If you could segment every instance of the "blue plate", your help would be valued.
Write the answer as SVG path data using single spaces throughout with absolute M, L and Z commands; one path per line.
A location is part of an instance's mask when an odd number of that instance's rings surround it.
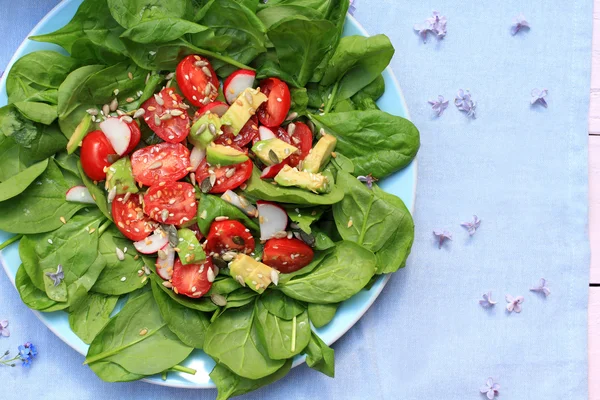
M 341 304 L 333 320 L 326 326 L 316 330 L 318 334 L 327 344 L 331 345 L 354 325 L 374 302 L 389 279 L 389 274 L 379 278 L 369 291 L 363 290 L 352 298 Z M 208 375 L 214 366 L 214 361 L 203 352 L 196 350 L 182 365 L 198 370 L 195 375 L 171 373 L 165 382 L 158 376 L 146 378 L 146 382 L 179 388 L 215 388 L 214 384 Z M 381 188 L 400 197 L 411 211 L 414 208 L 417 164 L 415 159 L 408 167 L 381 182 Z M 88 346 L 73 333 L 69 326 L 67 313 L 62 311 L 49 313 L 33 311 L 40 320 L 57 336 L 75 350 L 83 355 L 87 353 Z M 76 12 L 82 0 L 66 0 L 59 4 L 44 17 L 29 35 L 37 35 L 52 32 L 66 25 Z M 388 67 L 383 74 L 386 86 L 385 94 L 377 101 L 378 107 L 389 113 L 408 118 L 409 114 L 402 92 L 392 70 Z M 21 262 L 18 253 L 18 244 L 13 244 L 0 254 L 0 259 L 8 276 L 14 285 L 15 275 Z M 32 41 L 26 39 L 15 53 L 7 68 L 8 72 L 15 61 L 24 55 L 39 50 L 55 50 L 65 53 L 58 46 Z M 367 32 L 352 16 L 347 15 L 344 36 L 355 35 L 368 36 Z M 0 106 L 7 105 L 6 80 L 7 73 L 0 82 Z M 0 243 L 13 235 L 0 231 Z M 296 366 L 304 362 L 304 357 L 296 357 L 293 365 Z

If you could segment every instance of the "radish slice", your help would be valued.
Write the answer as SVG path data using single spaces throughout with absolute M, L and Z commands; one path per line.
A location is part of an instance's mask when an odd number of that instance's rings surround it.
M 240 69 L 231 74 L 225 81 L 223 87 L 224 94 L 226 99 L 229 104 L 232 104 L 245 89 L 253 87 L 256 75 L 254 71 Z
M 90 193 L 88 189 L 84 186 L 78 185 L 71 188 L 66 192 L 66 200 L 72 202 L 82 203 L 87 204 L 96 204 Z
M 152 254 L 157 252 L 161 249 L 166 245 L 168 245 L 168 234 L 163 236 L 163 232 L 157 229 L 153 234 L 142 240 L 134 242 L 134 246 L 139 253 L 146 254 Z
M 112 118 L 108 118 L 98 125 L 111 144 L 116 153 L 120 156 L 124 155 L 129 146 L 131 138 L 131 132 L 129 126 L 119 118 Z
M 273 131 L 266 127 L 262 126 L 260 126 L 259 129 L 260 140 L 266 140 L 276 138 L 276 136 L 273 132 Z
M 275 177 L 283 168 L 287 164 L 283 161 L 282 163 L 266 167 L 262 172 L 261 175 L 261 179 L 271 179 Z
M 204 159 L 206 155 L 206 150 L 196 146 L 192 149 L 190 156 L 190 166 L 194 169 L 192 170 L 196 170 L 200 164 Z
M 165 254 L 159 254 L 156 264 L 156 271 L 159 276 L 164 280 L 169 280 L 172 278 L 173 270 L 175 255 L 175 250 L 168 244 L 159 250 Z
M 286 211 L 278 205 L 268 202 L 262 201 L 258 201 L 257 204 L 259 218 L 260 232 L 260 240 L 267 240 L 276 236 L 285 235 L 285 230 L 287 226 L 288 218 Z
M 214 101 L 216 102 L 212 102 L 198 110 L 197 112 L 199 116 L 203 116 L 204 115 L 208 112 L 213 113 L 221 117 L 225 114 L 229 107 L 227 104 L 219 101 Z
M 253 217 L 257 217 L 257 208 L 248 201 L 245 197 L 241 196 L 230 190 L 228 190 L 220 197 L 224 200 L 228 202 L 236 207 L 242 211 L 247 215 Z

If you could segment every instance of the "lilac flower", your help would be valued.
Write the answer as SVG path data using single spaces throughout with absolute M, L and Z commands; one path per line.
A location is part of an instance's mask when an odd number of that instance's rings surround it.
M 516 313 L 520 313 L 521 311 L 521 305 L 524 301 L 524 300 L 523 296 L 519 296 L 515 298 L 514 298 L 510 295 L 506 295 L 506 300 L 508 304 L 507 303 L 506 309 L 510 312 L 515 311 Z
M 548 94 L 548 90 L 546 89 L 540 90 L 536 88 L 532 90 L 531 95 L 530 104 L 533 105 L 537 103 L 541 104 L 543 107 L 547 108 L 548 106 L 547 102 L 546 102 L 545 98 Z
M 432 110 L 436 111 L 437 117 L 440 117 L 448 106 L 449 101 L 445 100 L 443 96 L 439 95 L 437 100 L 429 100 L 428 103 L 432 106 Z
M 511 28 L 511 33 L 513 36 L 523 29 L 525 30 L 529 30 L 530 28 L 529 24 L 525 19 L 525 18 L 523 14 L 519 14 L 518 16 L 514 18 L 513 24 Z
M 473 215 L 473 221 L 471 222 L 465 222 L 460 225 L 465 228 L 468 232 L 470 236 L 473 236 L 476 232 L 480 225 L 481 221 L 476 215 Z
M 25 343 L 25 344 L 18 347 L 19 353 L 19 357 L 22 362 L 22 366 L 27 367 L 31 364 L 32 361 L 38 353 L 37 354 L 37 349 L 35 345 L 29 342 Z
M 48 272 L 45 275 L 49 277 L 52 280 L 55 287 L 59 285 L 63 281 L 64 277 L 64 275 L 63 268 L 61 264 L 58 264 L 56 273 Z
M 481 393 L 486 395 L 489 400 L 493 400 L 499 393 L 500 386 L 499 384 L 494 382 L 493 378 L 489 377 L 486 382 L 485 386 L 481 387 L 480 390 Z
M 550 295 L 550 289 L 546 286 L 547 282 L 544 278 L 541 278 L 538 286 L 536 287 L 531 288 L 530 291 L 541 293 L 543 293 L 546 297 Z
M 415 24 L 413 28 L 422 38 L 424 43 L 426 43 L 427 36 L 429 32 L 433 33 L 439 40 L 446 36 L 446 32 L 447 18 L 443 16 L 442 17 L 438 11 L 433 11 L 432 16 L 426 19 L 423 23 Z
M 7 320 L 3 320 L 1 321 L 0 322 L 0 336 L 7 337 L 11 336 L 10 335 L 10 332 L 7 327 L 9 323 L 9 321 Z
M 457 95 L 454 102 L 459 111 L 466 112 L 468 117 L 476 118 L 475 112 L 477 103 L 472 100 L 469 90 L 463 91 L 461 88 L 457 93 Z
M 373 189 L 372 188 L 373 183 L 378 181 L 379 180 L 371 175 L 373 174 L 369 174 L 366 176 L 358 176 L 357 179 L 362 182 L 366 184 L 369 189 Z
M 486 308 L 493 307 L 497 302 L 492 300 L 491 293 L 491 291 L 490 291 L 486 293 L 482 294 L 483 300 L 479 300 L 479 304 L 483 307 Z
M 444 230 L 444 231 L 435 230 L 434 229 L 433 234 L 438 240 L 438 248 L 440 248 L 441 249 L 443 245 L 446 240 L 452 240 L 452 234 L 449 232 Z

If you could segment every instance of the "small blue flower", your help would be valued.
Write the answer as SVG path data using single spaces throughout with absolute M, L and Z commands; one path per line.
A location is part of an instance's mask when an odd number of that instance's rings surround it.
M 23 367 L 29 367 L 32 361 L 38 353 L 35 345 L 29 342 L 25 343 L 25 344 L 18 347 L 19 354 L 19 358 L 21 359 Z
M 438 99 L 436 100 L 429 100 L 428 103 L 432 106 L 432 110 L 436 111 L 437 117 L 440 117 L 448 106 L 449 101 L 444 99 L 444 97 L 440 95 L 438 95 Z
M 475 114 L 477 103 L 472 100 L 469 90 L 460 89 L 458 92 L 454 102 L 459 111 L 467 112 L 467 117 L 472 117 L 473 119 L 477 118 Z
M 361 182 L 365 183 L 368 188 L 371 189 L 372 189 L 372 187 L 373 183 L 378 181 L 379 180 L 371 175 L 373 174 L 369 174 L 366 176 L 358 176 L 357 179 Z
M 434 230 L 433 235 L 437 238 L 438 242 L 438 248 L 440 248 L 441 249 L 443 245 L 446 240 L 452 240 L 452 235 L 450 232 L 446 231 Z
M 545 98 L 548 94 L 548 90 L 546 89 L 540 90 L 536 88 L 532 90 L 531 95 L 530 104 L 533 105 L 537 103 L 542 105 L 543 107 L 547 108 L 548 106 L 547 102 L 546 102 Z
M 519 14 L 518 16 L 514 18 L 513 24 L 511 28 L 511 33 L 514 37 L 519 31 L 524 30 L 529 30 L 530 28 L 529 24 L 525 19 L 524 15 L 523 14 Z
M 47 272 L 45 275 L 49 277 L 52 280 L 55 287 L 59 285 L 63 281 L 64 277 L 64 275 L 63 268 L 61 264 L 58 264 L 56 273 Z

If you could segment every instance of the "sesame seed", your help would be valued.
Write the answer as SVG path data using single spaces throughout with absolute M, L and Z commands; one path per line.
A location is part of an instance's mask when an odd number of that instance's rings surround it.
M 205 66 L 204 66 L 201 68 L 203 73 L 208 77 L 211 78 L 212 76 L 212 74 L 209 68 Z
M 282 99 L 278 97 L 277 99 L 276 97 L 277 102 L 282 102 Z
M 127 278 L 124 276 L 120 279 L 122 282 L 125 282 Z
M 213 268 L 208 268 L 207 273 L 207 280 L 212 283 L 213 282 L 215 278 L 215 274 L 212 269 Z
M 219 216 L 215 218 L 215 221 L 219 222 L 220 221 L 224 221 L 229 219 L 229 217 L 225 216 Z
M 155 111 L 156 109 L 157 108 L 153 106 L 149 106 L 147 107 L 148 111 Z

